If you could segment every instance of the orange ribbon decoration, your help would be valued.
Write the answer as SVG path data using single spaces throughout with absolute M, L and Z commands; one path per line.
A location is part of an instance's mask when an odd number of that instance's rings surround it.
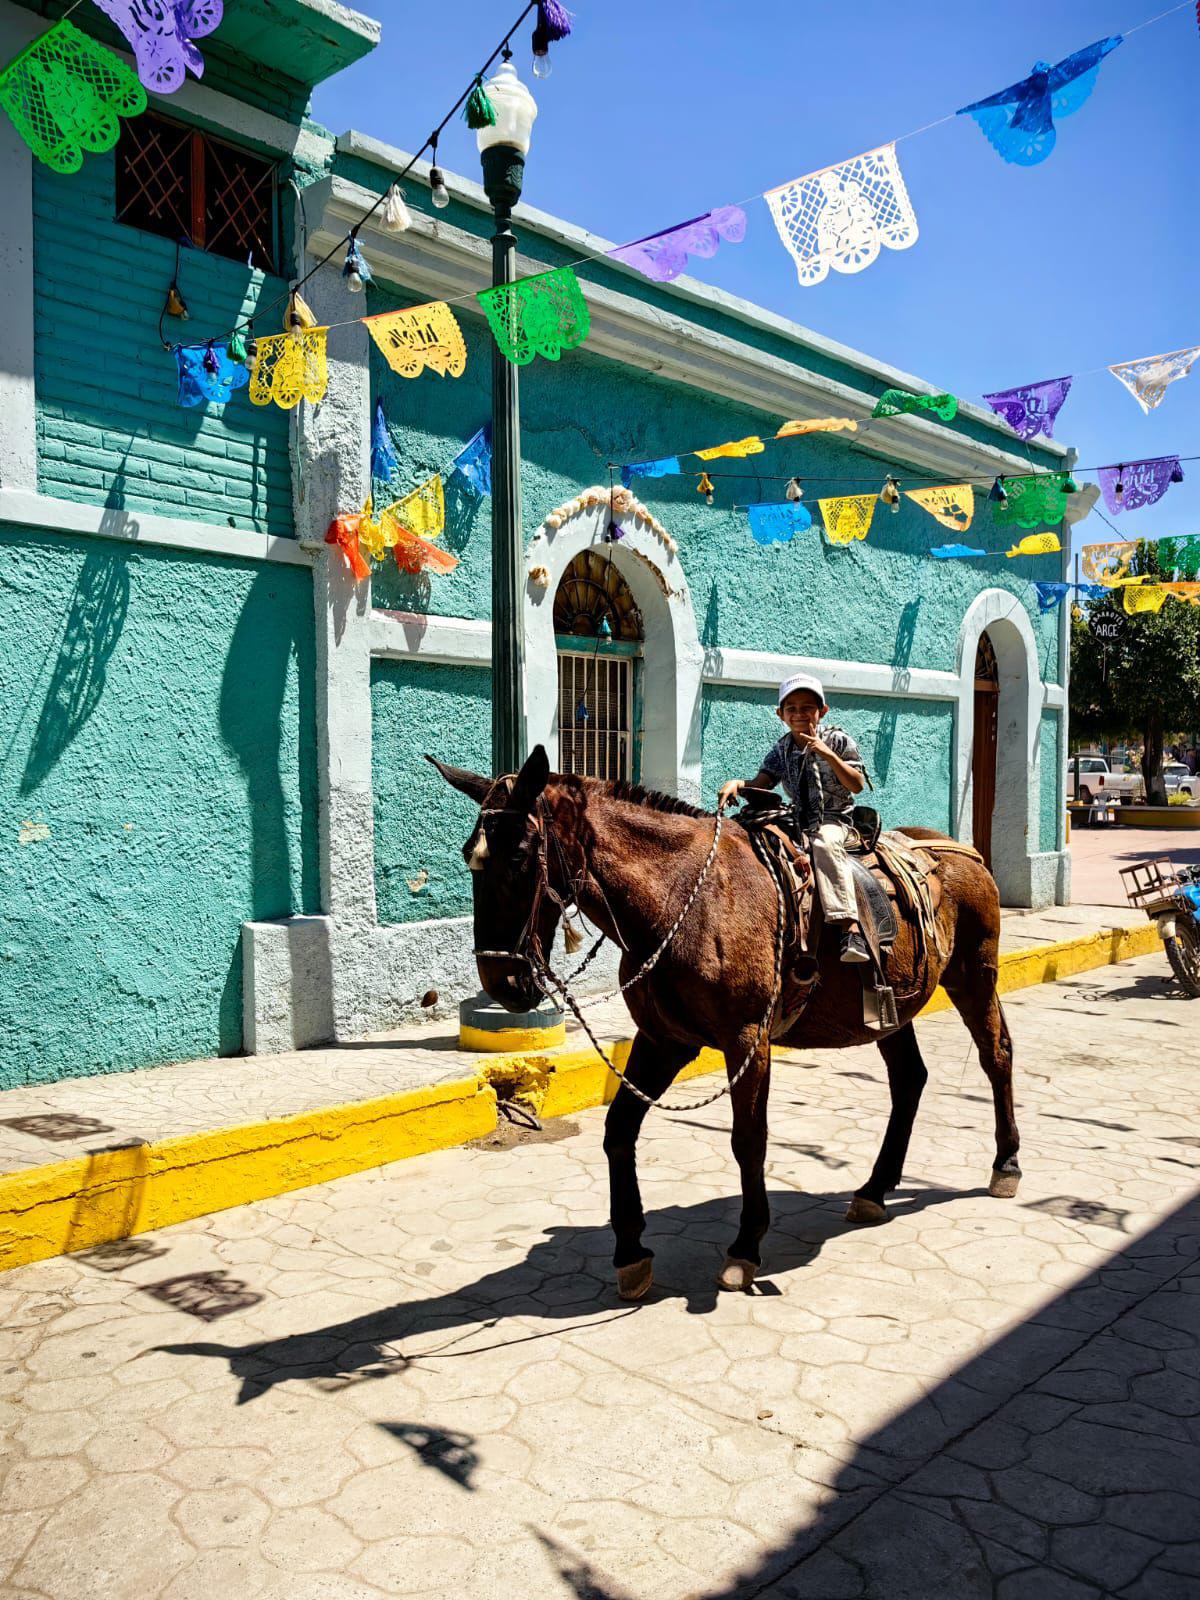
M 361 554 L 359 543 L 359 531 L 363 513 L 346 513 L 334 518 L 325 534 L 325 543 L 339 545 L 346 557 L 354 577 L 358 582 L 369 575 L 370 567 Z

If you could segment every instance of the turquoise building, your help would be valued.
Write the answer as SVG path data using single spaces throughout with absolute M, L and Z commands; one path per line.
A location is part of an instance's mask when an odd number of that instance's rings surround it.
M 462 844 L 471 810 L 421 759 L 425 750 L 482 770 L 489 752 L 489 503 L 448 484 L 446 544 L 460 562 L 451 576 L 411 577 L 388 567 L 357 585 L 325 528 L 370 492 L 370 423 L 382 399 L 399 462 L 398 493 L 442 469 L 489 415 L 491 338 L 469 295 L 488 282 L 491 214 L 476 182 L 447 174 L 451 205 L 434 210 L 424 162 L 404 182 L 413 226 L 394 235 L 369 222 L 359 237 L 375 278 L 363 302 L 342 280 L 340 242 L 408 158 L 362 133 L 332 136 L 306 116 L 312 87 L 377 45 L 378 25 L 327 0 L 239 0 L 204 46 L 207 72 L 126 125 L 119 147 L 64 178 L 43 167 L 0 118 L 0 256 L 9 298 L 0 330 L 0 896 L 0 1087 L 210 1055 L 268 1051 L 379 1029 L 414 1015 L 431 987 L 449 1004 L 474 989 Z M 1038 907 L 1069 897 L 1063 834 L 1067 648 L 1065 609 L 1040 615 L 1032 580 L 1062 578 L 1066 555 L 1005 559 L 1016 532 L 993 525 L 986 489 L 996 474 L 1069 466 L 1072 453 L 1043 439 L 1025 451 L 991 413 L 965 403 L 952 423 L 910 414 L 771 447 L 762 472 L 795 472 L 813 509 L 819 494 L 876 490 L 884 479 L 977 484 L 970 542 L 988 550 L 983 560 L 935 562 L 928 547 L 955 538 L 906 498 L 895 516 L 880 507 L 866 542 L 834 547 L 814 528 L 769 547 L 753 542 L 742 505 L 781 494 L 751 461 L 719 461 L 712 507 L 689 475 L 632 482 L 649 515 L 606 543 L 611 466 L 774 431 L 786 418 L 867 417 L 885 388 L 932 393 L 927 383 L 688 277 L 660 286 L 609 260 L 578 268 L 592 323 L 582 348 L 521 370 L 528 735 L 565 768 L 630 777 L 711 805 L 723 778 L 751 773 L 774 733 L 774 684 L 796 669 L 821 674 L 837 721 L 859 739 L 887 822 L 928 824 L 986 844 L 1005 900 Z M 359 325 L 331 331 L 326 398 L 288 412 L 235 395 L 224 407 L 180 409 L 169 342 L 219 336 L 333 249 L 335 257 L 303 290 L 320 323 L 460 296 L 469 361 L 461 378 L 398 378 Z M 583 228 L 519 207 L 520 271 L 558 266 L 606 248 Z M 7 60 L 47 25 L 33 7 L 0 0 L 0 56 Z M 121 38 L 89 7 L 86 29 L 123 52 Z M 160 320 L 172 282 L 190 315 Z M 277 308 L 254 331 L 278 331 Z

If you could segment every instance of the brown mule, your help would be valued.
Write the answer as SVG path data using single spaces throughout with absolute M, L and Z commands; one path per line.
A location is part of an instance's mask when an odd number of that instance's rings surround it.
M 695 883 L 713 842 L 714 816 L 684 802 L 628 785 L 550 773 L 546 752 L 538 746 L 517 775 L 494 780 L 433 761 L 447 782 L 480 804 L 482 813 L 463 851 L 472 873 L 476 956 L 481 985 L 492 998 L 514 1011 L 530 1010 L 543 998 L 537 963 L 550 953 L 562 910 L 573 905 L 623 949 L 621 980 L 627 980 L 655 951 Z M 732 1075 L 751 1050 L 754 1056 L 732 1089 L 732 1146 L 743 1184 L 740 1225 L 717 1282 L 723 1288 L 748 1291 L 761 1260 L 759 1246 L 770 1221 L 764 1180 L 771 1037 L 758 1031 L 774 994 L 775 887 L 742 829 L 726 826 L 706 881 L 662 958 L 625 996 L 637 1029 L 626 1071 L 629 1082 L 656 1101 L 703 1045 L 721 1049 Z M 938 947 L 922 958 L 915 928 L 903 915 L 888 970 L 896 995 L 898 1026 L 885 1035 L 864 1026 L 858 971 L 841 964 L 832 936 L 819 948 L 820 980 L 802 1014 L 774 1041 L 794 1048 L 838 1048 L 876 1042 L 886 1063 L 892 1110 L 873 1171 L 849 1203 L 848 1221 L 883 1222 L 886 1195 L 898 1185 L 926 1074 L 912 1021 L 940 982 L 967 1025 L 994 1093 L 996 1151 L 989 1185 L 993 1196 L 1015 1195 L 1020 1173 L 1012 1094 L 1012 1045 L 996 989 L 1000 917 L 996 883 L 979 860 L 950 854 L 939 859 Z M 610 1104 L 604 1134 L 619 1292 L 638 1299 L 652 1286 L 651 1251 L 641 1243 L 645 1224 L 635 1166 L 636 1141 L 649 1106 L 622 1088 Z M 907 829 L 913 840 L 938 837 L 927 829 Z

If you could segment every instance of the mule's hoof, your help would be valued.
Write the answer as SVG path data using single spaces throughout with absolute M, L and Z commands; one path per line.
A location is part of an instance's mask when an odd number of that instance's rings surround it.
M 1021 1174 L 1004 1172 L 993 1169 L 989 1183 L 989 1194 L 994 1197 L 1001 1198 L 1012 1198 L 1017 1195 Z
M 718 1288 L 725 1291 L 738 1292 L 748 1292 L 753 1285 L 758 1268 L 757 1264 L 740 1258 L 726 1257 L 722 1268 L 716 1279 Z
M 888 1214 L 885 1207 L 861 1195 L 855 1195 L 849 1204 L 845 1216 L 848 1222 L 859 1224 L 878 1224 L 888 1220 Z
M 622 1300 L 635 1301 L 644 1297 L 653 1284 L 652 1258 L 648 1257 L 629 1265 L 617 1268 L 618 1295 Z

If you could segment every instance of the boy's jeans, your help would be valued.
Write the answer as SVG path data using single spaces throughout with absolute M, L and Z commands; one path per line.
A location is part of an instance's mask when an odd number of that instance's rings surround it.
M 843 823 L 823 823 L 810 837 L 813 870 L 826 921 L 833 923 L 856 921 L 858 916 L 857 900 L 850 866 L 844 846 L 847 829 Z

